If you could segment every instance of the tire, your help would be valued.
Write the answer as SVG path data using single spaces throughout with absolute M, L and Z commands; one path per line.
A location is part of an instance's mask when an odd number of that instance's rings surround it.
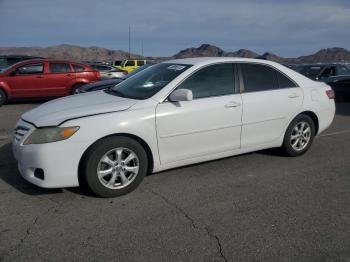
M 285 134 L 283 143 L 282 148 L 283 152 L 288 156 L 292 156 L 293 157 L 303 155 L 311 146 L 314 139 L 315 133 L 315 124 L 311 118 L 304 114 L 302 114 L 293 119 L 293 120 L 289 125 Z
M 77 94 L 77 89 L 84 85 L 85 84 L 78 84 L 74 85 L 71 89 L 71 95 Z
M 1 106 L 6 102 L 7 98 L 6 94 L 1 88 L 0 91 L 0 106 Z
M 120 196 L 128 193 L 134 190 L 141 183 L 147 172 L 148 168 L 148 158 L 145 149 L 136 141 L 127 137 L 109 137 L 98 142 L 89 149 L 83 163 L 82 169 L 86 185 L 90 188 L 92 192 L 101 197 L 106 198 Z M 102 174 L 99 177 L 98 173 Z M 118 155 L 120 156 L 118 161 Z

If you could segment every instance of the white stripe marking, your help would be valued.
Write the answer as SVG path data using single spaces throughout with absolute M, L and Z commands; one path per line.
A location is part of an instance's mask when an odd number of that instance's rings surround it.
M 322 137 L 332 136 L 348 133 L 350 133 L 350 130 L 343 130 L 341 131 L 336 132 L 320 135 L 320 137 Z

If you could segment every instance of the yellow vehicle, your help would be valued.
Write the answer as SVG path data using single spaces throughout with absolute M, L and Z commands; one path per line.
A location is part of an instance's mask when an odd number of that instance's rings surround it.
M 124 60 L 118 68 L 119 68 L 128 72 L 128 73 L 132 72 L 135 69 L 148 63 L 150 61 L 146 60 L 137 60 L 132 59 L 128 60 Z

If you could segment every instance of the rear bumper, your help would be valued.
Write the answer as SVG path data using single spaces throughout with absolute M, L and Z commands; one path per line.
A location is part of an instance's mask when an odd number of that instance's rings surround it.
M 334 101 L 332 101 L 327 109 L 322 110 L 317 113 L 319 121 L 319 127 L 318 134 L 322 133 L 325 130 L 331 125 L 334 119 L 335 113 L 335 105 Z

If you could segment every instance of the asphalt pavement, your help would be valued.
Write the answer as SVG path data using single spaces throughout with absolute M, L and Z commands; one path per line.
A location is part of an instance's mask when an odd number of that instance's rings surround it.
M 281 156 L 274 150 L 267 150 L 181 168 L 147 176 L 137 190 L 122 197 L 111 199 L 100 199 L 81 188 L 61 189 L 42 189 L 28 183 L 19 174 L 11 150 L 12 129 L 22 113 L 39 105 L 38 103 L 13 103 L 0 108 L 0 261 L 163 261 L 350 261 L 350 103 L 337 103 L 337 115 L 331 127 L 315 140 L 311 150 L 303 156 L 295 158 Z

